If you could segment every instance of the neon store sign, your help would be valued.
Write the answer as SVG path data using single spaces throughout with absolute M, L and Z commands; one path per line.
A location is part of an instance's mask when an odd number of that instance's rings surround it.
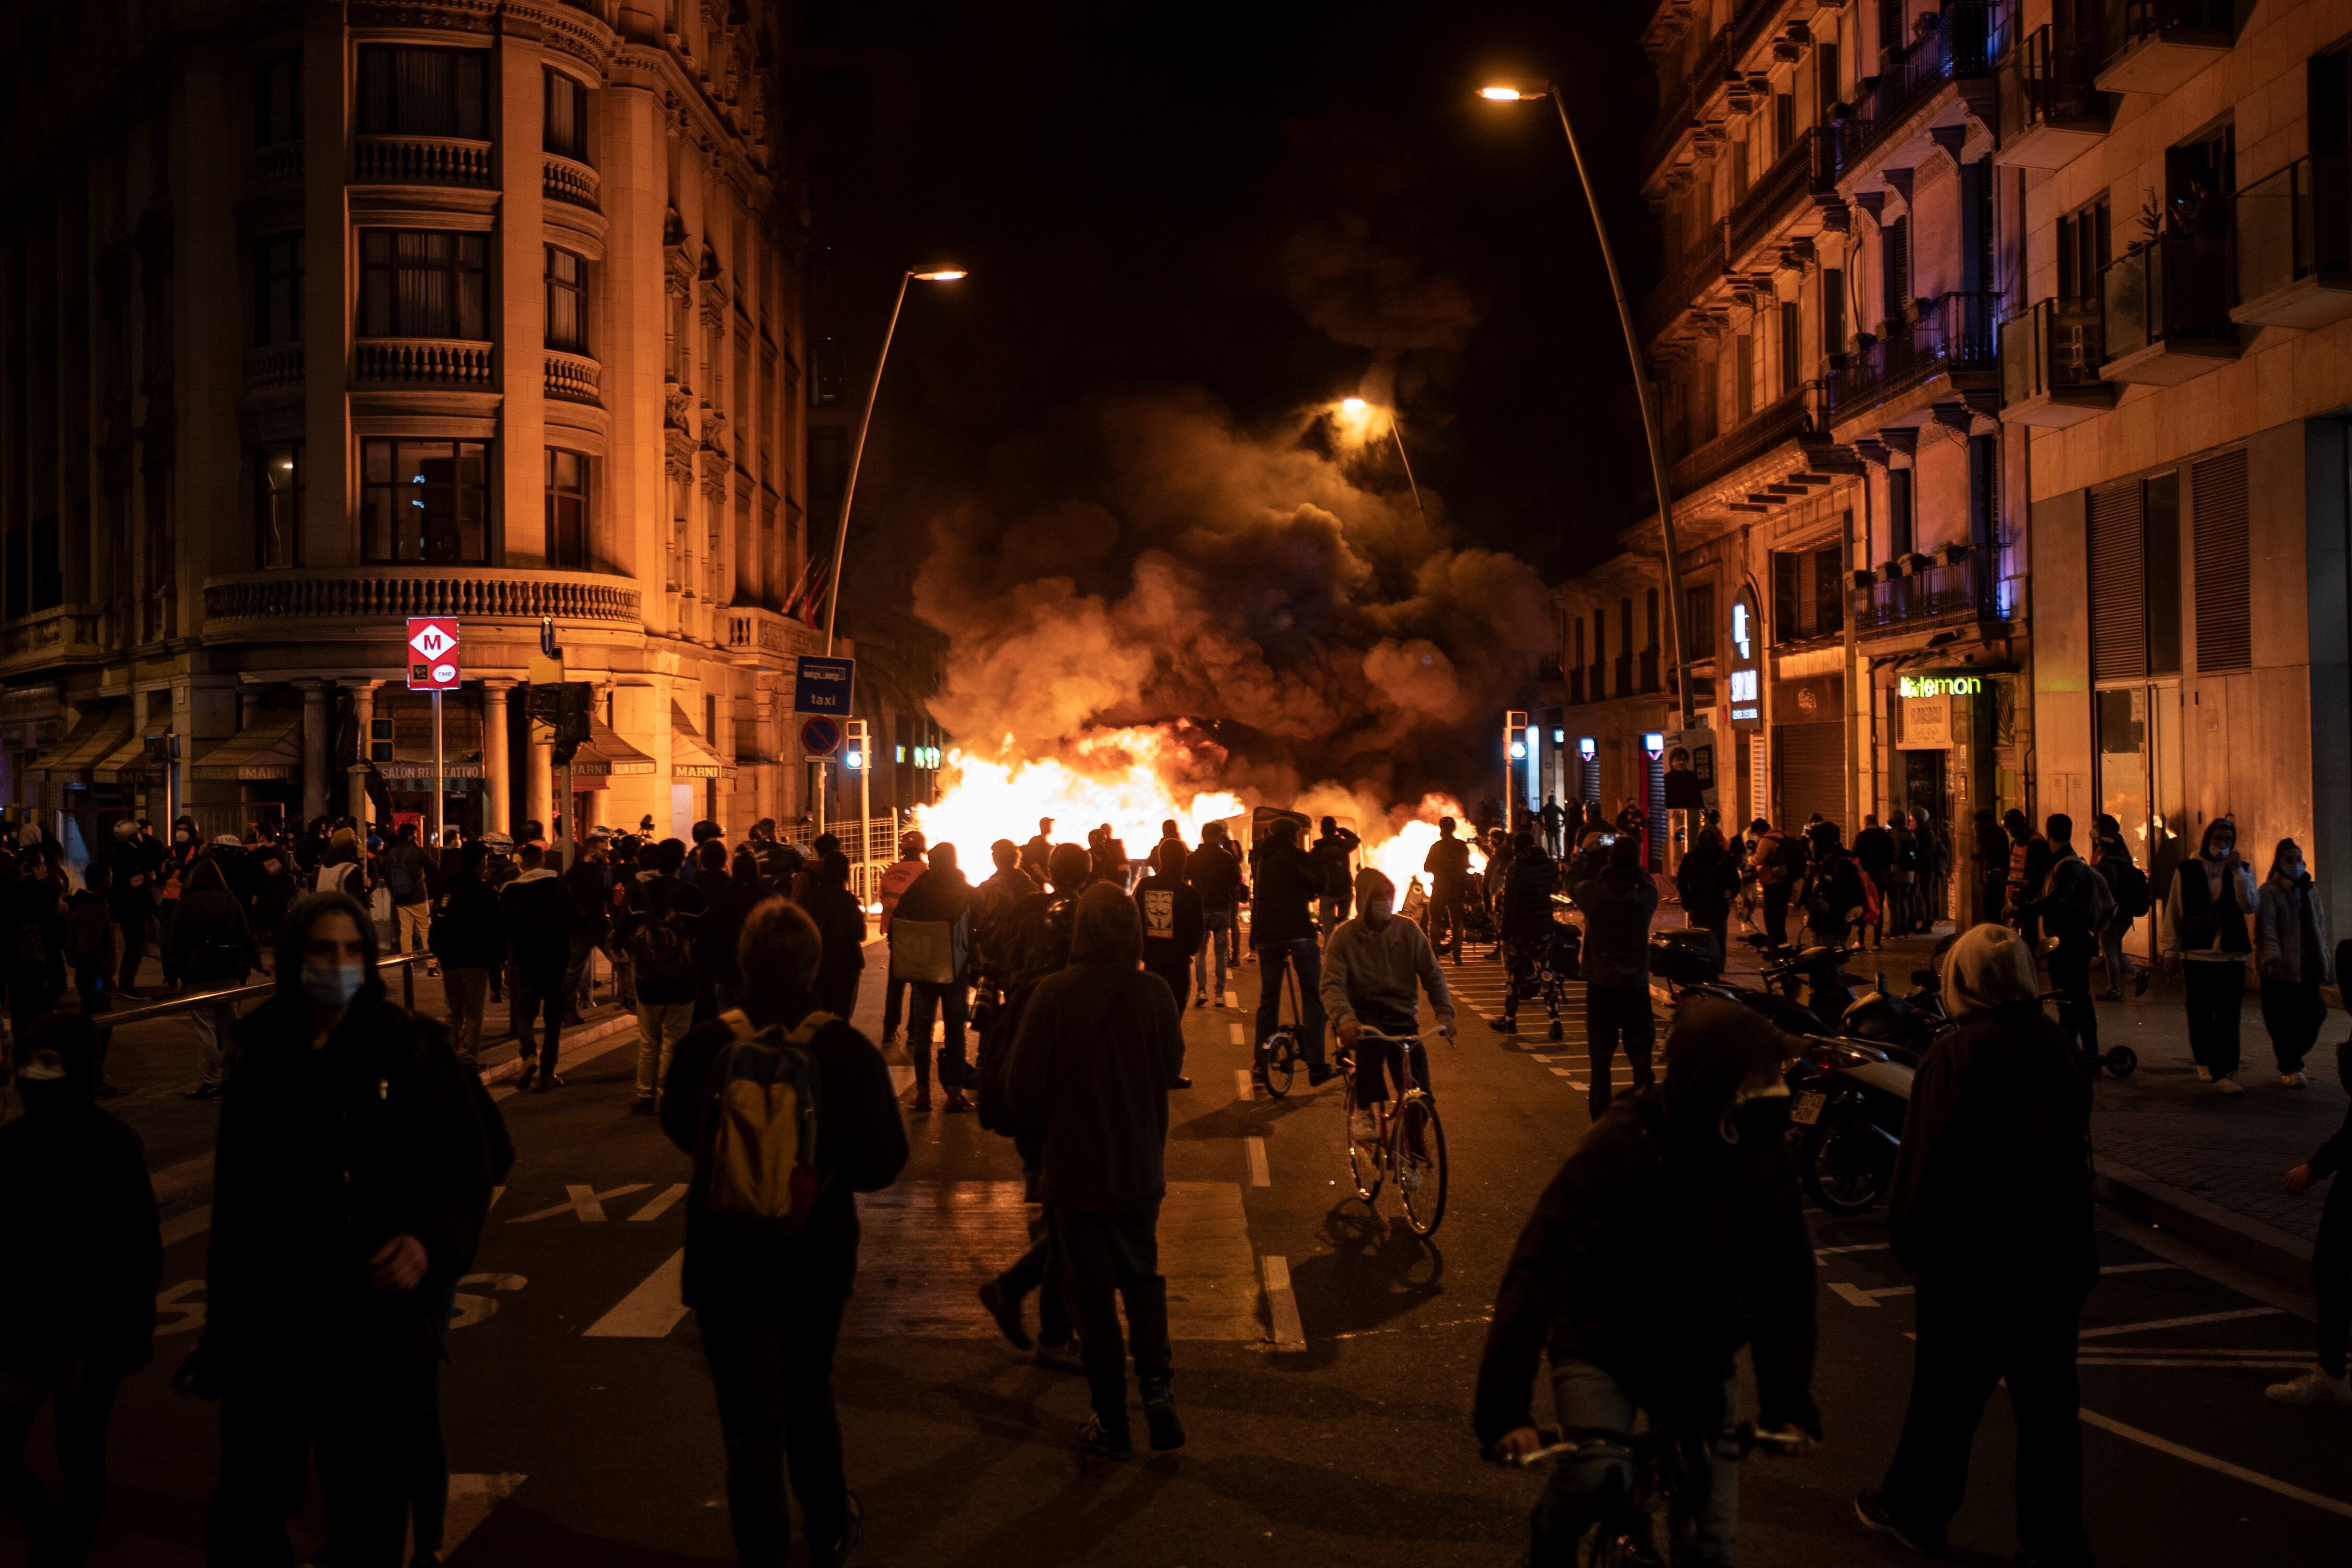
M 1971 676 L 1903 676 L 1898 679 L 1898 695 L 1904 698 L 1947 698 L 1981 695 L 1984 688 L 1982 678 Z

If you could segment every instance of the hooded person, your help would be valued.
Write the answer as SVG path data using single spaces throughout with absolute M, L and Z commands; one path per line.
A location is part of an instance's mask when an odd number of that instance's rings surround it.
M 1190 994 L 1189 982 L 1195 960 L 1203 944 L 1205 927 L 1201 895 L 1183 877 L 1188 850 L 1181 839 L 1163 837 L 1154 848 L 1148 874 L 1137 883 L 1133 895 L 1143 927 L 1143 963 L 1147 971 L 1160 976 L 1170 989 L 1181 1019 Z M 1171 1087 L 1189 1089 L 1192 1083 L 1182 1072 L 1181 1028 L 1179 1072 Z
M 418 1470 L 438 1436 L 437 1373 L 455 1284 L 471 1265 L 494 1184 L 512 1153 L 478 1077 L 459 1064 L 442 1024 L 394 1004 L 378 973 L 375 925 L 352 898 L 330 892 L 302 900 L 281 924 L 274 994 L 236 1026 L 236 1058 L 218 1126 L 204 1335 L 175 1379 L 184 1390 L 221 1399 L 220 1476 L 206 1522 L 208 1560 L 215 1564 L 292 1563 L 284 1521 L 302 1508 L 308 1462 L 316 1457 L 331 1536 L 318 1555 L 359 1568 L 395 1568 L 412 1500 L 418 1501 L 417 1544 L 432 1550 L 439 1527 L 418 1496 Z
M 2240 1065 L 2240 1034 L 2246 961 L 2252 951 L 2259 900 L 2250 869 L 2237 853 L 2235 820 L 2225 816 L 2206 825 L 2197 857 L 2182 863 L 2171 879 L 2165 902 L 2167 947 L 2179 955 L 2191 1051 L 2200 1080 L 2213 1082 L 2217 1094 L 2234 1095 L 2243 1092 L 2233 1078 Z
M 2290 837 L 2277 843 L 2270 872 L 2258 895 L 2256 952 L 2260 968 L 2262 1013 L 2284 1087 L 2303 1089 L 2306 1081 L 2301 1068 L 2328 1015 L 2322 987 L 2327 979 L 2327 923 L 2300 846 Z
M 106 1500 L 106 1426 L 120 1382 L 150 1362 L 163 1249 L 154 1201 L 139 1136 L 96 1104 L 100 1086 L 99 1030 L 85 1016 L 52 1013 L 37 1019 L 16 1043 L 16 1083 L 26 1113 L 0 1128 L 0 1186 L 13 1200 L 0 1207 L 0 1252 L 10 1263 L 0 1274 L 0 1507 L 31 1537 L 32 1563 L 79 1567 L 94 1540 Z M 32 1426 L 44 1404 L 51 1407 L 63 1488 L 56 1504 L 24 1459 Z
M 2091 1089 L 2065 1031 L 2042 1010 L 2032 951 L 2021 932 L 1988 922 L 1963 932 L 1944 957 L 1944 996 L 1956 1026 L 1926 1058 L 1916 1076 L 1889 1194 L 1889 1232 L 1897 1262 L 1918 1277 L 1914 1377 L 1903 1432 L 1881 1485 L 1856 1497 L 1862 1522 L 1929 1555 L 1940 1555 L 1948 1526 L 1963 1500 L 1970 1446 L 1986 1401 L 2005 1379 L 2017 1426 L 2015 1497 L 2021 1559 L 2049 1568 L 2073 1568 L 2091 1563 L 2082 1516 L 2082 1466 L 2076 1362 L 2081 1308 L 2098 1274 L 2092 1206 Z
M 1355 1056 L 1355 1107 L 1350 1115 L 1350 1135 L 1361 1143 L 1372 1141 L 1380 1131 L 1373 1105 L 1388 1099 L 1387 1076 L 1394 1076 L 1402 1091 L 1404 1079 L 1396 1045 L 1366 1037 L 1365 1030 L 1393 1038 L 1418 1035 L 1419 992 L 1425 989 L 1441 1033 L 1451 1038 L 1456 1015 L 1450 991 L 1433 948 L 1418 924 L 1397 917 L 1395 888 L 1389 876 L 1369 867 L 1358 874 L 1354 888 L 1357 914 L 1338 926 L 1327 942 L 1319 983 L 1324 1007 L 1342 1046 Z M 1430 1086 L 1426 1047 L 1417 1041 L 1411 1047 L 1412 1079 L 1425 1091 Z
M 1738 1414 L 1738 1351 L 1749 1347 L 1759 1404 L 1757 1420 L 1801 1449 L 1822 1429 L 1811 1390 L 1815 1348 L 1816 1268 L 1786 1134 L 1790 1102 L 1781 1070 L 1790 1042 L 1766 1020 L 1729 1001 L 1701 995 L 1683 1004 L 1666 1043 L 1666 1079 L 1617 1100 L 1553 1178 L 1518 1238 L 1497 1294 L 1477 1378 L 1473 1427 L 1484 1450 L 1500 1457 L 1524 1457 L 1540 1445 L 1530 1396 L 1539 1358 L 1548 1352 L 1560 1428 L 1632 1433 L 1637 1410 L 1681 1447 L 1690 1480 L 1673 1496 L 1677 1560 L 1729 1563 L 1736 1545 L 1738 1452 L 1714 1441 Z M 1628 1478 L 1623 1458 L 1592 1454 L 1560 1461 L 1533 1514 L 1533 1563 L 1570 1562 L 1583 1531 L 1622 1495 Z
M 1652 1049 L 1654 1034 L 1648 984 L 1648 932 L 1660 899 L 1655 880 L 1642 864 L 1639 840 L 1622 836 L 1582 855 L 1570 876 L 1570 893 L 1584 917 L 1582 961 L 1591 1071 L 1589 1112 L 1596 1123 L 1611 1105 L 1613 1057 L 1622 1042 L 1636 1089 L 1653 1082 Z

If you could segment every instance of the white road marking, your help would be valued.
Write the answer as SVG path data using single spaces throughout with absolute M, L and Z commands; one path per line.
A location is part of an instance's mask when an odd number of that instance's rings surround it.
M 1871 1289 L 1865 1289 L 1845 1282 L 1828 1282 L 1828 1288 L 1852 1305 L 1865 1308 L 1877 1308 L 1881 1298 L 1913 1295 L 1916 1287 L 1906 1285 Z
M 187 1300 L 190 1295 L 206 1291 L 206 1282 L 201 1279 L 183 1281 L 159 1293 L 155 1299 L 159 1318 L 154 1332 L 156 1337 L 201 1330 L 206 1321 L 206 1308 L 204 1302 Z M 161 1313 L 177 1313 L 177 1321 L 167 1322 L 161 1321 Z
M 518 1291 L 527 1286 L 528 1279 L 518 1274 L 477 1273 L 462 1277 L 457 1283 L 459 1288 L 454 1297 L 452 1316 L 447 1327 L 452 1330 L 471 1326 L 496 1313 L 500 1304 L 495 1297 L 466 1292 L 465 1286 L 478 1286 L 489 1290 Z
M 2100 1271 L 2102 1275 L 2107 1275 L 2174 1270 L 2179 1268 L 2180 1265 L 2167 1261 L 2149 1261 L 2131 1264 L 2103 1266 Z
M 572 1212 L 584 1223 L 605 1222 L 608 1217 L 603 1206 L 603 1202 L 648 1188 L 652 1184 L 639 1182 L 625 1184 L 600 1193 L 588 1184 L 566 1184 L 567 1201 L 509 1220 L 509 1224 L 531 1223 Z
M 629 1216 L 630 1222 L 647 1222 L 656 1219 L 688 1194 L 688 1184 L 679 1183 L 672 1184 Z
M 1224 994 L 1224 1005 L 1229 1008 L 1237 1009 L 1241 1006 L 1237 988 L 1229 987 Z
M 209 1228 L 212 1210 L 208 1204 L 161 1223 L 162 1244 L 167 1247 Z
M 681 1247 L 617 1304 L 583 1331 L 583 1337 L 661 1339 L 667 1337 L 682 1319 L 687 1310 L 681 1298 L 684 1250 Z
M 1891 1243 L 1874 1243 L 1871 1244 L 1853 1244 L 1813 1248 L 1818 1260 L 1832 1256 L 1870 1251 L 1885 1250 L 1891 1248 Z
M 2200 1325 L 2209 1323 L 2281 1314 L 2278 1308 L 2263 1306 L 2260 1307 L 2139 1322 L 2080 1330 L 2078 1339 L 2102 1338 L 2156 1330 Z
M 442 1554 L 446 1560 L 489 1515 L 499 1504 L 518 1489 L 527 1478 L 522 1472 L 480 1474 L 453 1473 L 448 1476 L 447 1504 L 443 1533 Z
M 1255 1087 L 1251 1070 L 1246 1068 L 1235 1068 L 1234 1073 L 1236 1098 L 1244 1101 L 1254 1100 Z
M 494 1210 L 507 1189 L 506 1185 L 502 1184 L 495 1185 L 488 1203 L 486 1206 L 486 1215 Z
M 2179 1445 L 2088 1409 L 2080 1409 L 2079 1415 L 2084 1423 L 2170 1456 L 2346 1518 L 2352 1518 L 2352 1504 L 2320 1494 Z
M 1262 1259 L 1263 1285 L 1275 1348 L 1285 1351 L 1300 1351 L 1307 1348 L 1286 1257 L 1268 1254 Z
M 158 1201 L 164 1201 L 181 1193 L 209 1183 L 212 1177 L 214 1156 L 209 1152 L 151 1172 L 150 1182 Z
M 1260 1136 L 1249 1136 L 1245 1140 L 1249 1163 L 1251 1184 L 1255 1187 L 1271 1187 L 1269 1162 L 1264 1138 Z
M 1229 1043 L 1234 1046 L 1243 1046 L 1248 1043 L 1244 1026 L 1238 1022 L 1229 1023 Z
M 1548 1069 L 1556 1076 L 1565 1079 L 1573 1077 L 1571 1069 L 1555 1066 Z
M 2257 1349 L 2236 1347 L 2164 1347 L 2160 1352 L 2153 1352 L 2145 1347 L 2116 1345 L 2082 1346 L 2081 1354 L 2084 1359 L 2137 1357 L 2156 1353 L 2211 1358 L 2221 1357 L 2249 1358 L 2301 1364 L 2311 1360 L 2310 1349 Z
M 2078 1367 L 2105 1366 L 2162 1368 L 2192 1368 L 2234 1370 L 2258 1370 L 2274 1373 L 2295 1370 L 2310 1361 L 2309 1352 L 2297 1352 L 2294 1359 L 2264 1358 L 2242 1358 L 2226 1356 L 2188 1357 L 2146 1354 L 2116 1357 L 2085 1356 L 2078 1358 Z

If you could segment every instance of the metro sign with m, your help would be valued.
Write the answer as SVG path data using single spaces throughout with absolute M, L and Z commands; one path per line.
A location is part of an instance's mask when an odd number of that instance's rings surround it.
M 457 689 L 462 683 L 458 624 L 453 617 L 413 617 L 407 620 L 408 688 L 413 690 L 437 691 Z

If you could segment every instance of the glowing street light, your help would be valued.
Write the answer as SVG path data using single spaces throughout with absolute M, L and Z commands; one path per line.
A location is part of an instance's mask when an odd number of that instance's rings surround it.
M 1418 510 L 1425 523 L 1429 521 L 1401 437 L 1401 419 L 1394 409 L 1380 410 L 1361 396 L 1349 396 L 1341 400 L 1339 405 L 1339 411 L 1348 423 L 1360 428 L 1368 427 L 1375 416 L 1384 413 L 1391 434 Z
M 1655 405 L 1644 370 L 1633 321 L 1604 221 L 1559 86 L 1540 80 L 1506 79 L 1477 88 L 1477 97 L 1491 102 L 1514 104 L 1549 97 L 1556 110 L 1584 192 L 1615 301 L 1643 422 L 1662 526 L 1667 583 L 1667 628 L 1676 671 L 1682 727 L 1687 731 L 1696 725 L 1693 692 L 1685 658 L 1682 580 L 1669 481 Z
M 918 280 L 934 283 L 954 282 L 969 276 L 967 269 L 940 266 L 905 271 L 876 364 L 860 421 L 846 479 L 836 529 L 830 582 L 828 585 L 825 627 L 827 657 L 834 652 L 835 626 L 846 533 L 863 452 L 878 394 L 879 384 L 910 282 Z

